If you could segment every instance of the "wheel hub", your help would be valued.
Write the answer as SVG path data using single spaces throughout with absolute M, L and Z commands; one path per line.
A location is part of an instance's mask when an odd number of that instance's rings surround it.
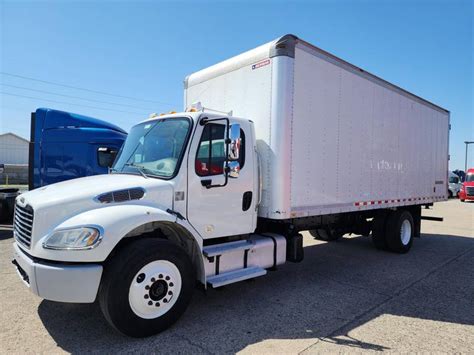
M 168 288 L 168 283 L 164 280 L 157 280 L 150 286 L 149 293 L 149 297 L 154 301 L 158 301 L 162 299 L 167 295 L 169 287 Z
M 129 298 L 130 305 L 133 311 L 139 316 L 146 319 L 155 318 L 164 314 L 173 306 L 176 301 L 181 289 L 181 276 L 176 266 L 168 261 L 162 260 L 158 260 L 145 265 L 137 274 L 130 285 Z

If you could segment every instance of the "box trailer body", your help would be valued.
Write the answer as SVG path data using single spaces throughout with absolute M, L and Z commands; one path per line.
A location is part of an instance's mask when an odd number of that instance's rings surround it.
M 291 35 L 282 38 L 190 75 L 185 81 L 185 108 L 196 102 L 201 102 L 203 106 L 249 119 L 254 122 L 263 175 L 263 194 L 258 216 L 273 219 L 284 219 L 416 204 L 420 201 L 429 203 L 447 199 L 449 112 Z
M 45 299 L 64 302 L 90 303 L 98 299 L 104 316 L 114 328 L 127 335 L 141 337 L 158 333 L 173 324 L 186 309 L 197 281 L 205 287 L 217 287 L 264 275 L 287 261 L 302 262 L 304 255 L 301 231 L 308 230 L 315 238 L 326 241 L 336 240 L 348 233 L 371 237 L 376 248 L 398 253 L 408 253 L 415 237 L 420 236 L 421 207 L 447 198 L 449 112 L 378 78 L 288 34 L 275 41 L 189 76 L 185 81 L 185 111 L 153 116 L 132 127 L 109 174 L 85 177 L 50 185 L 17 196 L 14 220 L 14 266 L 32 292 Z
M 107 173 L 109 168 L 112 164 L 116 155 L 126 138 L 127 134 L 124 130 L 108 122 L 99 119 L 73 113 L 46 108 L 38 108 L 31 116 L 31 136 L 29 150 L 29 190 L 55 183 L 80 177 Z

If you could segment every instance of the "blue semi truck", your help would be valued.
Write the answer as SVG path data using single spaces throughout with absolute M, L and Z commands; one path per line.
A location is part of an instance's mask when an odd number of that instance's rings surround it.
M 28 189 L 30 190 L 62 181 L 91 175 L 106 174 L 112 165 L 119 150 L 128 134 L 124 130 L 110 123 L 94 118 L 72 113 L 46 108 L 38 108 L 31 116 L 31 127 L 29 148 L 28 181 Z M 10 222 L 13 217 L 14 201 L 19 192 L 17 188 L 1 188 L 0 193 L 0 222 Z
M 31 135 L 29 151 L 29 190 L 62 181 L 85 176 L 107 173 L 127 135 L 126 131 L 110 123 L 94 118 L 72 113 L 46 108 L 40 108 L 31 114 Z

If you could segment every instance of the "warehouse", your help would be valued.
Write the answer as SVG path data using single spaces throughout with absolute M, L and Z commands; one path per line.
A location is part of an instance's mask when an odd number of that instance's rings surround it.
M 29 141 L 13 133 L 5 133 L 0 135 L 0 164 L 11 164 L 18 165 L 28 164 L 28 151 Z

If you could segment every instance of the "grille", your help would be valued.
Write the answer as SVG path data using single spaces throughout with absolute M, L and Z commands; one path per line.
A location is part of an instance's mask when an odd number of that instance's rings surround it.
M 30 206 L 21 207 L 18 205 L 16 205 L 14 215 L 14 236 L 16 240 L 25 246 L 29 248 L 31 243 L 31 238 L 33 223 L 33 219 L 34 215 L 33 210 Z
M 474 186 L 469 186 L 471 187 L 466 187 L 466 192 L 468 196 L 474 196 Z

